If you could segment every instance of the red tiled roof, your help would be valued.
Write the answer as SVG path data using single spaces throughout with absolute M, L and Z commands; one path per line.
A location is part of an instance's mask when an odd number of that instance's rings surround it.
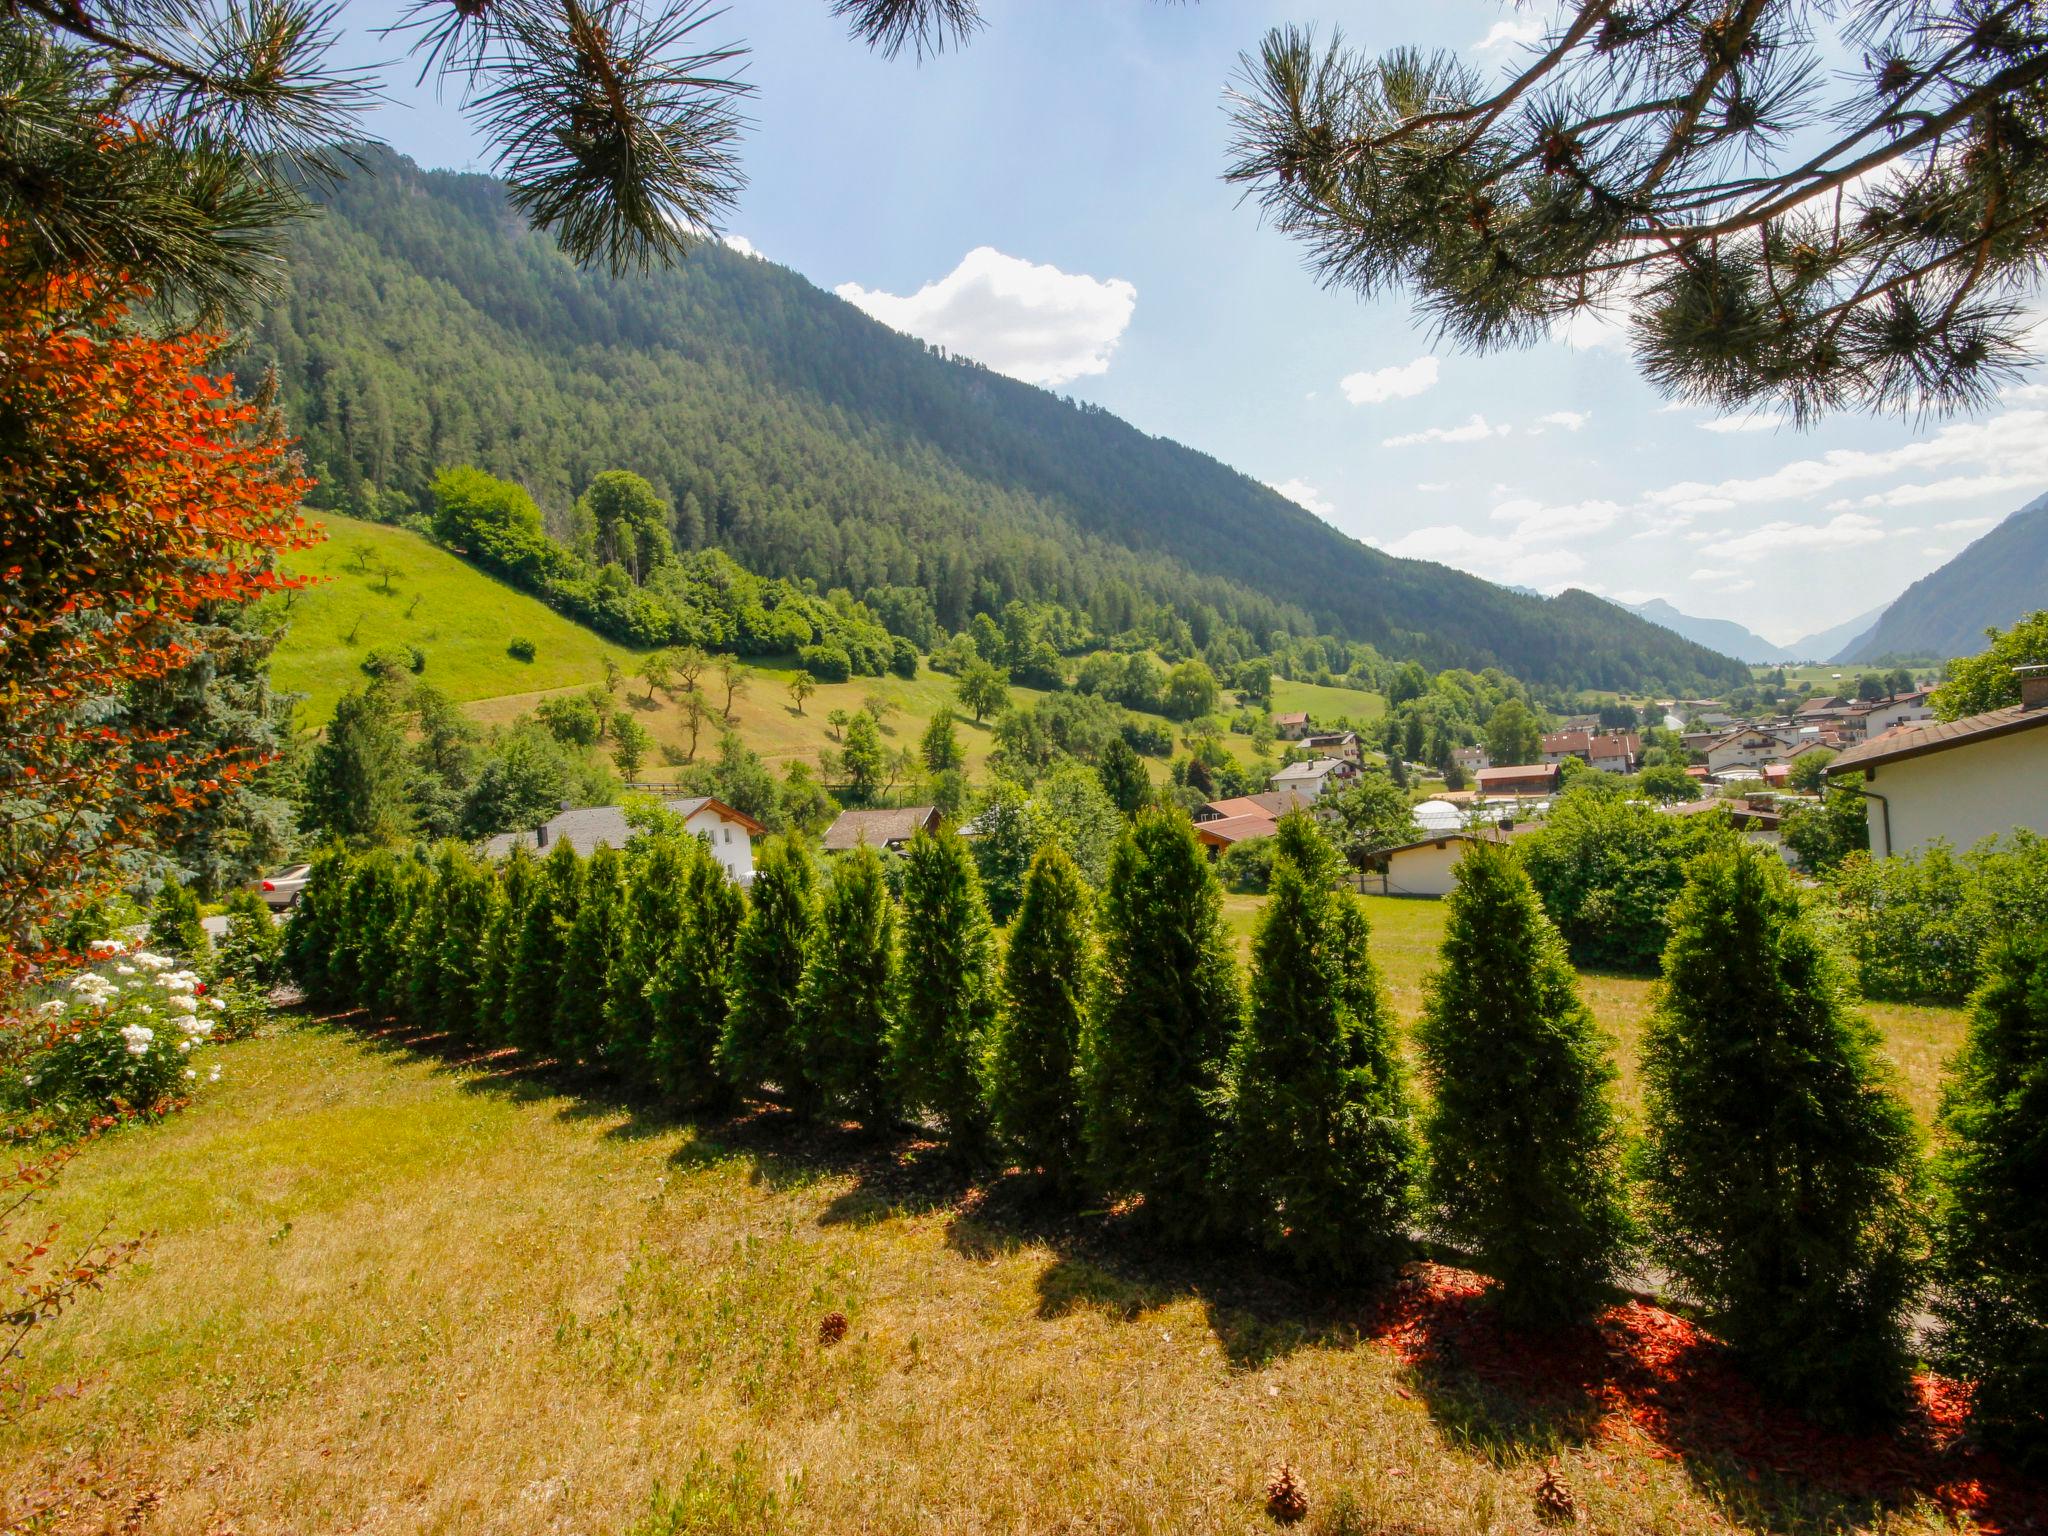
M 2017 705 L 1953 721 L 1897 726 L 1843 752 L 1827 766 L 1830 774 L 1867 769 L 1880 764 L 1941 751 L 1972 741 L 2009 734 L 2048 724 L 2048 706 L 2025 707 Z
M 1194 828 L 1199 840 L 1221 846 L 1228 846 L 1237 842 L 1253 838 L 1273 835 L 1277 830 L 1277 821 L 1271 816 L 1263 813 L 1231 816 L 1195 823 Z

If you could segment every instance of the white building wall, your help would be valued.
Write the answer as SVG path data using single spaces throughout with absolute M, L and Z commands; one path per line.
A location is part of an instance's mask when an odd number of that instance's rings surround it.
M 1944 838 L 1959 851 L 1988 836 L 2001 836 L 2023 827 L 2048 836 L 2048 724 L 2011 734 L 1963 743 L 1940 751 L 1881 765 L 1867 779 L 1868 790 L 1885 798 L 1867 802 L 1872 850 L 1876 855 L 1917 853 L 1936 838 Z M 1887 846 L 1885 815 L 1888 805 L 1891 842 Z
M 1386 873 L 1368 877 L 1367 890 L 1382 895 L 1443 897 L 1456 887 L 1455 868 L 1467 845 L 1460 838 L 1445 841 L 1402 850 L 1389 855 Z
M 687 831 L 706 837 L 714 855 L 730 877 L 742 885 L 749 885 L 753 878 L 754 868 L 751 836 L 744 827 L 727 820 L 711 807 L 705 806 L 690 817 L 686 824 Z

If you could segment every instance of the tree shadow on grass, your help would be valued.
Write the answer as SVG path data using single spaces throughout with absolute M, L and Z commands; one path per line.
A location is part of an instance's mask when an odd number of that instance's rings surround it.
M 1966 1444 L 1953 1389 L 1923 1380 L 1904 1429 L 1860 1437 L 1831 1433 L 1760 1397 L 1711 1338 L 1677 1314 L 1630 1299 L 1607 1309 L 1594 1324 L 1539 1337 L 1503 1329 L 1483 1296 L 1487 1282 L 1468 1271 L 1412 1262 L 1388 1282 L 1347 1289 L 1302 1279 L 1264 1255 L 1226 1245 L 1189 1249 L 1162 1242 L 1139 1210 L 1083 1211 L 1036 1176 L 963 1164 L 915 1128 L 891 1135 L 803 1120 L 778 1103 L 753 1101 L 723 1113 L 687 1114 L 589 1070 L 458 1043 L 443 1033 L 346 1014 L 305 1017 L 383 1052 L 430 1061 L 468 1091 L 549 1108 L 563 1118 L 607 1121 L 603 1135 L 633 1139 L 690 1131 L 670 1157 L 679 1170 L 743 1165 L 762 1186 L 781 1193 L 835 1185 L 816 1218 L 822 1227 L 943 1218 L 948 1248 L 981 1263 L 1033 1249 L 1051 1255 L 1036 1279 L 1038 1317 L 1049 1321 L 1089 1310 L 1128 1324 L 1164 1306 L 1193 1299 L 1233 1369 L 1258 1370 L 1305 1349 L 1386 1348 L 1401 1362 L 1403 1390 L 1421 1400 L 1446 1442 L 1503 1466 L 1545 1458 L 1591 1441 L 1640 1445 L 1643 1454 L 1680 1462 L 1695 1486 L 1733 1524 L 1759 1532 L 1844 1532 L 1878 1525 L 1892 1512 L 1930 1506 L 1999 1530 L 2048 1530 L 2048 1489 Z

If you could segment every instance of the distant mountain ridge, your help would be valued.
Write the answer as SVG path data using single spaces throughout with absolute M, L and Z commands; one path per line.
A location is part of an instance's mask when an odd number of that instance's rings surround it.
M 1622 604 L 1633 612 L 1689 640 L 1752 664 L 1769 664 L 1787 658 L 1787 648 L 1777 646 L 1734 621 L 1698 617 L 1683 612 L 1662 598 L 1654 598 L 1639 604 Z
M 720 545 L 752 569 L 853 593 L 924 591 L 947 628 L 1013 597 L 1062 601 L 1114 634 L 1166 603 L 1202 638 L 1222 624 L 1261 638 L 1275 628 L 1315 628 L 1434 666 L 1501 666 L 1532 682 L 1570 688 L 1714 688 L 1742 680 L 1741 665 L 1584 592 L 1526 597 L 1441 565 L 1385 556 L 1211 457 L 899 335 L 788 269 L 708 244 L 675 269 L 620 279 L 578 270 L 509 210 L 502 185 L 486 177 L 424 171 L 387 151 L 368 151 L 363 169 L 321 197 L 325 214 L 298 230 L 286 295 L 262 315 L 242 372 L 278 364 L 287 410 L 328 506 L 388 520 L 422 512 L 434 471 L 464 461 L 521 480 L 558 519 L 598 471 L 620 467 L 644 473 L 674 505 L 680 541 Z
M 2023 506 L 1932 573 L 1913 584 L 1885 610 L 1874 626 L 1834 659 L 1848 663 L 1874 662 L 1887 657 L 1924 655 L 1944 658 L 1974 655 L 1986 648 L 1985 628 L 2004 628 L 2038 608 L 2048 607 L 2048 493 Z

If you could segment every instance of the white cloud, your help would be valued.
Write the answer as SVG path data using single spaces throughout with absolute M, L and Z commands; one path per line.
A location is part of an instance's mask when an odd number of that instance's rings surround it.
M 1545 30 L 1544 23 L 1534 18 L 1516 18 L 1497 21 L 1484 37 L 1475 44 L 1476 50 L 1482 52 L 1534 44 L 1542 39 Z
M 1935 525 L 1937 530 L 1942 532 L 1969 531 L 1991 527 L 2000 522 L 2000 518 L 1989 516 L 1981 516 L 1944 521 Z
M 2031 488 L 2038 484 L 2035 477 L 2025 474 L 1958 476 L 1932 482 L 1903 485 L 1856 499 L 1841 499 L 1828 503 L 1827 510 L 1838 510 L 1852 507 L 1903 507 L 1944 501 L 1965 500 L 1984 495 Z M 1996 519 L 1983 519 L 1979 525 L 1987 526 Z
M 2032 384 L 2008 386 L 1999 392 L 2001 399 L 2017 402 L 2041 402 L 2048 401 L 2048 383 L 2032 383 Z
M 1510 434 L 1513 429 L 1507 425 L 1494 426 L 1489 424 L 1482 415 L 1474 414 L 1465 424 L 1450 428 L 1436 427 L 1417 432 L 1389 437 L 1382 440 L 1382 447 L 1401 447 L 1433 443 L 1467 443 Z
M 1877 542 L 1889 536 L 1878 519 L 1859 513 L 1844 512 L 1825 523 L 1815 524 L 1775 521 L 1746 532 L 1727 536 L 1704 546 L 1704 554 L 1747 564 L 1781 553 L 1847 548 Z
M 1712 500 L 1727 505 L 1757 505 L 1811 497 L 1850 481 L 1874 479 L 1919 470 L 1959 466 L 1979 474 L 2022 476 L 2030 483 L 2048 483 L 2048 411 L 2018 409 L 1983 421 L 1950 424 L 1932 438 L 1881 451 L 1841 449 L 1793 462 L 1762 476 L 1725 480 L 1714 485 L 1686 481 L 1650 492 L 1645 499 L 1654 506 L 1703 508 L 1703 501 Z
M 1920 552 L 1923 556 L 1939 559 L 1946 559 L 1954 552 L 1950 549 L 1938 546 L 1924 546 Z
M 1595 350 L 1628 351 L 1630 342 L 1629 321 L 1623 309 L 1610 305 L 1586 306 L 1553 321 L 1550 327 L 1551 338 L 1574 351 Z
M 1396 557 L 1438 561 L 1496 581 L 1547 590 L 1558 589 L 1586 566 L 1583 557 L 1567 549 L 1526 550 L 1514 537 L 1477 534 L 1455 525 L 1439 525 L 1418 529 L 1380 547 Z
M 1446 482 L 1417 482 L 1414 487 L 1417 492 L 1431 494 L 1444 492 L 1450 488 L 1450 484 Z
M 744 256 L 760 258 L 761 253 L 745 236 L 735 233 L 727 233 L 720 236 L 721 242 L 728 248 Z
M 1636 513 L 1644 524 L 1644 528 L 1630 537 L 1637 540 L 1664 537 L 1684 529 L 1694 521 L 1695 514 L 1690 510 L 1674 510 L 1662 513 L 1644 511 Z
M 1689 579 L 1698 582 L 1714 582 L 1733 578 L 1737 574 L 1731 570 L 1708 568 L 1699 568 L 1690 573 Z
M 1326 520 L 1333 520 L 1336 508 L 1313 485 L 1300 478 L 1293 478 L 1284 482 L 1272 483 L 1271 488 L 1288 499 Z
M 1611 527 L 1621 515 L 1622 508 L 1612 501 L 1594 500 L 1548 507 L 1536 501 L 1523 499 L 1508 502 L 1494 508 L 1491 514 L 1493 520 L 1514 523 L 1510 538 L 1523 545 L 1543 544 L 1581 537 Z
M 969 252 L 950 274 L 904 297 L 847 282 L 834 291 L 886 325 L 978 360 L 993 369 L 1029 383 L 1050 386 L 1106 371 L 1114 348 L 1132 319 L 1137 291 L 1129 281 L 1068 273 L 1048 264 L 1034 264 L 983 245 Z
M 1370 372 L 1355 372 L 1340 379 L 1339 386 L 1347 400 L 1354 405 L 1384 403 L 1391 400 L 1411 398 L 1428 391 L 1438 382 L 1439 364 L 1437 358 L 1424 356 L 1404 365 L 1391 366 Z
M 1545 426 L 1554 426 L 1570 432 L 1578 432 L 1590 418 L 1590 413 L 1571 411 L 1554 411 L 1538 418 L 1539 424 Z
M 1725 416 L 1697 423 L 1700 430 L 1721 434 L 1754 432 L 1775 430 L 1788 425 L 1787 419 L 1779 413 L 1763 412 Z

